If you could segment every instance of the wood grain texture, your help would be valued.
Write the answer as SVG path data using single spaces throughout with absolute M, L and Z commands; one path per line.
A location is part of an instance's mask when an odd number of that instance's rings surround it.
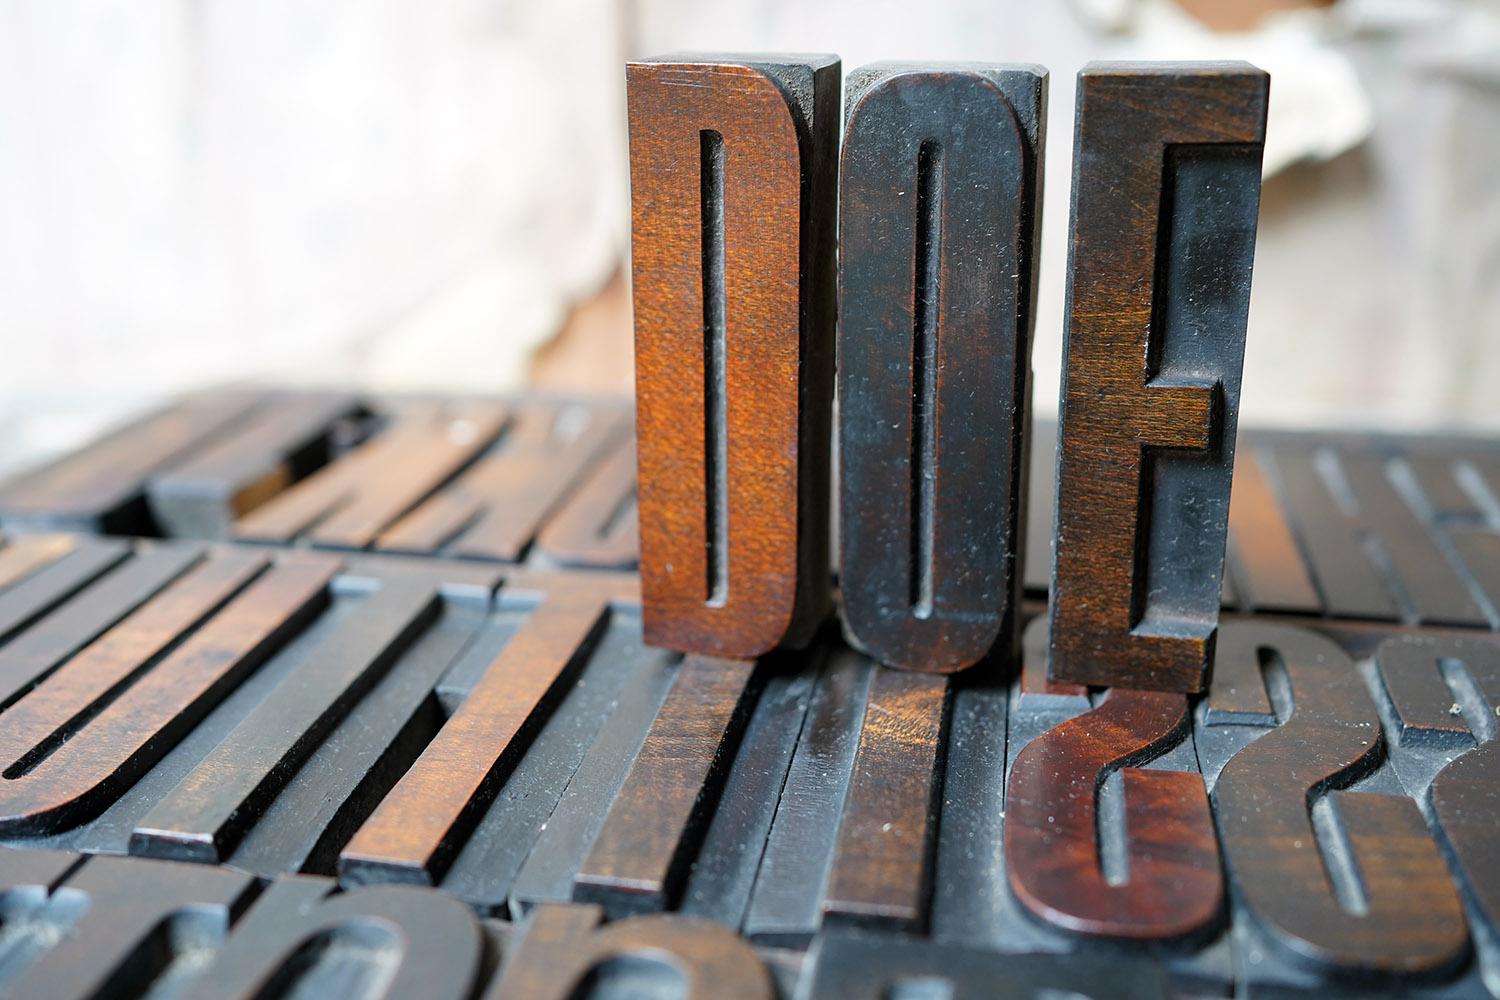
M 464 402 L 412 401 L 394 409 L 389 426 L 345 457 L 301 481 L 235 522 L 235 538 L 265 542 L 287 542 L 300 539 L 331 547 L 361 549 L 371 546 L 384 530 L 428 496 L 480 454 L 499 434 L 509 413 L 505 405 L 491 402 Z
M 872 681 L 823 903 L 823 914 L 860 923 L 919 930 L 926 926 L 931 891 L 936 830 L 942 800 L 943 744 L 946 735 L 949 685 L 944 678 L 912 675 L 878 668 Z
M 727 772 L 762 681 L 754 675 L 754 664 L 691 655 L 684 660 L 674 684 L 574 881 L 574 899 L 602 904 L 611 915 L 659 910 L 675 904 L 721 793 Z
M 1219 606 L 1268 90 L 1267 74 L 1241 62 L 1216 64 L 1092 64 L 1079 75 L 1070 256 L 1069 301 L 1060 414 L 1056 528 L 1049 672 L 1058 680 L 1194 693 L 1207 687 Z
M 513 420 L 497 444 L 439 492 L 381 533 L 376 545 L 383 550 L 411 552 L 446 551 L 456 556 L 514 561 L 522 559 L 544 523 L 569 494 L 592 464 L 621 445 L 628 432 L 628 413 L 614 408 L 534 403 L 512 406 Z
M 0 784 L 0 828 L 42 832 L 91 814 L 157 761 L 249 671 L 255 668 L 327 601 L 327 585 L 339 565 L 331 556 L 287 555 L 268 568 L 269 556 L 229 551 L 183 577 L 35 687 L 0 716 L 0 760 L 5 761 L 4 782 Z
M 350 840 L 341 853 L 340 872 L 345 882 L 401 881 L 431 883 L 440 878 L 540 726 L 559 701 L 607 622 L 612 602 L 629 598 L 634 588 L 604 574 L 591 578 L 577 577 L 567 585 L 551 585 L 535 597 L 536 604 L 522 629 L 513 636 L 426 749 Z M 506 585 L 525 595 L 525 583 L 509 580 Z
M 615 449 L 586 473 L 577 490 L 548 521 L 537 536 L 537 550 L 549 563 L 567 567 L 625 570 L 634 569 L 638 563 L 639 537 L 636 491 L 636 454 L 633 442 Z
M 1257 704 L 1274 712 L 1281 724 L 1250 744 L 1225 765 L 1211 794 L 1233 892 L 1283 952 L 1313 967 L 1394 976 L 1432 976 L 1451 970 L 1467 956 L 1468 936 L 1460 898 L 1416 804 L 1406 797 L 1347 790 L 1347 786 L 1378 763 L 1382 749 L 1379 717 L 1350 659 L 1336 644 L 1314 632 L 1289 626 L 1236 622 L 1221 629 L 1217 685 L 1208 702 L 1214 707 L 1219 683 L 1237 692 L 1226 709 L 1242 712 Z M 1335 834 L 1319 833 L 1313 820 L 1320 799 L 1327 799 Z M 1336 878 L 1332 873 L 1351 869 L 1358 874 Z
M 876 63 L 853 72 L 847 83 L 847 117 L 840 181 L 839 435 L 840 439 L 840 585 L 850 642 L 889 667 L 946 674 L 973 665 L 994 651 L 1014 654 L 1022 543 L 1020 512 L 1025 498 L 1024 460 L 1041 175 L 1046 72 L 1029 66 Z
M 835 57 L 681 56 L 628 64 L 627 73 L 633 224 L 632 239 L 643 614 L 647 642 L 683 652 L 749 660 L 781 645 L 799 646 L 807 642 L 828 608 L 828 530 L 829 452 L 834 342 L 834 234 L 839 63 Z
M 1435 734 L 1471 737 L 1474 744 L 1441 769 L 1433 779 L 1427 797 L 1443 846 L 1455 859 L 1477 911 L 1489 928 L 1500 927 L 1500 844 L 1495 835 L 1495 823 L 1500 814 L 1500 742 L 1495 741 L 1497 708 L 1500 704 L 1500 646 L 1492 640 L 1475 640 L 1453 637 L 1402 636 L 1384 642 L 1375 657 L 1383 683 L 1397 709 L 1402 742 Z
M 1202 931 L 1223 913 L 1224 889 L 1212 816 L 1202 778 L 1196 774 L 1137 767 L 1189 734 L 1188 700 L 1180 694 L 1116 689 L 1096 708 L 1053 728 L 1024 747 L 1012 766 L 1006 797 L 1005 849 L 1011 889 L 1030 911 L 1048 923 L 1080 934 L 1138 940 L 1179 939 Z M 1127 863 L 1124 881 L 1107 879 L 1100 851 L 1101 834 L 1097 795 L 1110 771 L 1120 769 L 1124 790 Z
M 506 1000 L 523 997 L 529 1000 L 564 1000 L 579 995 L 595 974 L 610 964 L 647 963 L 667 973 L 675 988 L 674 994 L 688 1000 L 772 1000 L 777 995 L 766 969 L 749 945 L 727 928 L 707 920 L 669 915 L 640 916 L 600 926 L 603 910 L 596 906 L 545 904 L 536 908 L 527 924 L 518 952 L 484 994 L 485 1000 Z

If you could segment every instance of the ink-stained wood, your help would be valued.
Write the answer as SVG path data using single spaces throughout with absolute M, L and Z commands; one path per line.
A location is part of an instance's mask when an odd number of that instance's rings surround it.
M 522 629 L 509 641 L 443 728 L 341 852 L 340 871 L 345 882 L 400 881 L 430 883 L 440 878 L 536 732 L 562 696 L 606 624 L 614 602 L 632 597 L 632 583 L 602 575 L 545 590 Z M 514 588 L 524 594 L 524 582 Z
M 1198 774 L 1144 769 L 1138 766 L 1189 734 L 1187 698 L 1179 694 L 1115 689 L 1094 709 L 1058 725 L 1023 748 L 1011 769 L 1006 800 L 1005 848 L 1011 888 L 1027 908 L 1043 921 L 1080 934 L 1138 940 L 1183 938 L 1201 931 L 1223 912 L 1224 896 L 1218 848 L 1204 784 Z M 1107 879 L 1100 851 L 1101 834 L 1096 791 L 1112 768 L 1122 769 L 1128 861 L 1124 881 Z
M 272 882 L 239 919 L 216 955 L 185 995 L 193 1000 L 295 995 L 421 997 L 430 1000 L 466 1000 L 483 984 L 486 966 L 482 931 L 465 904 L 443 894 L 399 886 L 372 887 L 334 895 L 334 882 L 321 878 L 289 877 Z M 348 968 L 327 970 L 333 974 L 317 979 L 317 954 L 328 950 L 331 942 L 343 943 Z
M 545 904 L 536 909 L 527 923 L 517 952 L 483 995 L 486 1000 L 522 997 L 532 1000 L 563 1000 L 578 995 L 586 985 L 600 985 L 594 975 L 611 964 L 648 963 L 663 972 L 672 994 L 690 1000 L 772 1000 L 777 994 L 766 968 L 749 946 L 729 929 L 707 920 L 669 915 L 639 916 L 601 926 L 602 909 L 598 906 Z
M 633 223 L 632 240 L 643 615 L 647 642 L 681 652 L 749 659 L 782 645 L 799 646 L 808 641 L 827 609 L 829 453 L 834 342 L 835 185 L 840 62 L 834 57 L 683 56 L 628 64 L 627 77 Z
M 839 434 L 840 438 L 840 586 L 850 642 L 889 667 L 944 673 L 974 665 L 996 648 L 1014 654 L 1020 580 L 1025 442 L 1046 77 L 1039 66 L 876 64 L 854 71 L 846 85 L 847 120 L 840 176 Z
M 546 520 L 594 461 L 621 442 L 629 431 L 627 413 L 602 408 L 533 405 L 515 408 L 514 421 L 496 446 L 430 499 L 380 533 L 376 546 L 387 551 L 434 552 L 443 549 L 456 556 L 519 561 Z
M 1500 814 L 1500 742 L 1496 742 L 1496 713 L 1500 703 L 1500 648 L 1494 641 L 1446 637 L 1405 636 L 1387 640 L 1377 652 L 1376 662 L 1384 685 L 1397 710 L 1402 742 L 1431 735 L 1470 737 L 1475 744 L 1443 767 L 1432 780 L 1428 798 L 1443 844 L 1455 858 L 1479 914 L 1490 928 L 1500 926 L 1500 845 L 1495 836 L 1495 823 Z
M 395 581 L 386 583 L 341 630 L 333 632 L 314 654 L 318 670 L 301 672 L 273 692 L 143 819 L 131 839 L 132 854 L 211 862 L 223 862 L 274 795 L 352 707 L 438 614 L 438 596 L 433 583 Z
M 861 923 L 916 930 L 925 928 L 932 885 L 932 859 L 942 798 L 942 754 L 948 705 L 948 682 L 943 678 L 912 675 L 878 668 L 872 681 L 823 904 L 824 915 Z
M 639 550 L 636 487 L 636 457 L 633 445 L 614 450 L 588 472 L 576 491 L 550 519 L 537 536 L 536 548 L 549 563 L 567 567 L 627 570 L 635 568 Z
M 0 639 L 10 638 L 99 577 L 128 558 L 129 547 L 125 542 L 103 539 L 77 539 L 66 553 L 0 592 Z
M 416 506 L 480 454 L 500 434 L 509 412 L 502 403 L 415 401 L 400 407 L 392 418 L 392 425 L 337 463 L 328 465 L 235 522 L 235 538 L 264 542 L 285 542 L 300 539 L 327 546 L 358 549 L 369 547 L 389 525 Z
M 273 497 L 303 476 L 327 463 L 341 421 L 355 417 L 361 410 L 353 394 L 328 392 L 267 394 L 253 412 L 234 426 L 233 433 L 152 474 L 146 482 L 147 499 L 156 526 L 169 537 L 222 539 L 230 536 L 233 521 Z
M 611 915 L 659 910 L 675 903 L 721 793 L 726 774 L 761 683 L 750 663 L 689 655 L 684 661 L 676 680 L 575 881 L 575 899 L 602 904 Z
M 51 924 L 50 945 L 3 985 L 7 996 L 59 998 L 145 995 L 151 986 L 164 987 L 182 979 L 173 975 L 174 965 L 195 946 L 194 922 L 209 939 L 214 921 L 225 926 L 256 889 L 253 877 L 207 866 L 147 862 L 138 859 L 95 857 L 67 876 L 64 890 L 77 901 L 71 911 L 41 914 L 42 922 Z M 175 924 L 179 934 L 166 933 Z
M 1220 705 L 1225 711 L 1273 710 L 1281 723 L 1231 758 L 1218 776 L 1212 795 L 1226 865 L 1235 895 L 1281 950 L 1313 967 L 1392 976 L 1431 976 L 1454 968 L 1467 954 L 1468 936 L 1460 898 L 1415 802 L 1405 797 L 1339 789 L 1380 760 L 1380 719 L 1349 657 L 1333 642 L 1313 632 L 1289 626 L 1236 622 L 1221 629 L 1216 684 L 1208 703 L 1215 708 L 1221 683 L 1234 694 Z M 1313 819 L 1325 798 L 1332 818 L 1321 833 Z
M 1266 74 L 1244 63 L 1203 64 L 1092 64 L 1079 75 L 1070 256 L 1069 299 L 1060 418 L 1056 529 L 1049 671 L 1057 680 L 1198 693 L 1207 687 L 1219 608 L 1268 90 Z
M 149 534 L 153 528 L 144 493 L 148 476 L 226 434 L 256 408 L 256 394 L 246 390 L 219 390 L 191 395 L 174 404 L 109 433 L 94 442 L 36 470 L 16 476 L 0 486 L 0 526 Z

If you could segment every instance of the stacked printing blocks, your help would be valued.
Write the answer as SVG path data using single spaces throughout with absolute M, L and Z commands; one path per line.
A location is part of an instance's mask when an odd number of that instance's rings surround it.
M 0 488 L 0 946 L 0 989 L 19 995 L 518 997 L 911 997 L 1411 994 L 1484 997 L 1500 978 L 1500 755 L 1500 441 L 1234 430 L 1238 361 L 1172 344 L 1117 372 L 1091 339 L 1090 267 L 1145 268 L 1170 315 L 1197 281 L 1192 221 L 1254 218 L 1243 200 L 1242 136 L 1185 129 L 1167 197 L 1133 199 L 1178 221 L 1150 245 L 1177 263 L 1150 267 L 1078 222 L 1069 366 L 1059 431 L 1025 421 L 1027 310 L 1042 77 L 1031 68 L 875 68 L 852 75 L 842 173 L 838 484 L 828 470 L 830 362 L 798 327 L 832 320 L 833 300 L 804 302 L 833 234 L 785 191 L 824 199 L 833 168 L 810 154 L 786 172 L 780 148 L 829 141 L 837 62 L 679 58 L 631 69 L 636 209 L 642 401 L 424 397 L 238 389 L 194 395 Z M 1161 124 L 1137 120 L 1098 140 L 1089 117 L 1166 106 L 1181 87 L 1232 108 L 1249 71 L 1104 67 L 1085 74 L 1079 140 L 1124 143 L 1081 159 L 1075 201 L 1084 222 L 1130 211 L 1089 207 L 1143 182 L 1127 169 L 1097 185 L 1089 164 L 1164 162 L 1125 147 Z M 682 183 L 692 201 L 690 254 L 643 253 L 642 238 L 672 240 L 658 213 Z M 790 354 L 732 337 L 750 309 L 757 329 L 790 329 Z M 989 242 L 996 273 L 947 278 Z M 839 539 L 819 530 L 818 509 L 838 495 Z M 900 350 L 864 334 L 896 312 Z M 1018 179 L 1004 190 L 960 185 L 964 172 Z M 776 294 L 754 295 L 767 267 L 793 275 Z M 682 266 L 701 273 L 702 286 L 652 282 Z M 1008 334 L 964 324 L 976 313 L 1009 318 Z M 1119 613 L 1142 653 L 1106 637 Z M 1181 539 L 1218 535 L 1217 561 Z M 685 324 L 691 349 L 654 339 Z M 1140 536 L 1111 562 L 1121 524 Z M 1249 261 L 1233 240 L 1214 260 Z M 678 144 L 694 168 L 673 173 Z

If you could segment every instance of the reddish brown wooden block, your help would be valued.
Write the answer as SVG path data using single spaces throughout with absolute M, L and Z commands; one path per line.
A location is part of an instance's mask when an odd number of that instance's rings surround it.
M 518 575 L 507 580 L 505 590 L 523 599 L 530 597 L 528 579 L 541 587 L 534 609 L 521 630 L 512 637 L 443 728 L 345 846 L 340 856 L 340 870 L 345 882 L 401 881 L 431 883 L 443 876 L 455 854 L 526 749 L 532 736 L 564 694 L 606 624 L 614 603 L 638 600 L 632 579 L 617 575 L 576 576 L 564 583 L 545 575 Z
M 828 605 L 828 491 L 834 319 L 834 211 L 839 65 L 836 57 L 710 57 L 690 55 L 629 64 L 627 75 L 632 181 L 638 444 L 644 632 L 649 643 L 684 652 L 743 659 L 808 640 Z
M 537 548 L 548 561 L 559 565 L 604 569 L 633 569 L 637 562 L 639 549 L 636 492 L 636 456 L 633 444 L 618 448 L 590 470 L 574 494 L 548 522 L 537 537 Z
M 1005 846 L 1011 888 L 1026 907 L 1045 922 L 1080 934 L 1141 940 L 1181 938 L 1202 930 L 1223 911 L 1224 891 L 1214 825 L 1202 779 L 1198 774 L 1144 769 L 1127 764 L 1146 760 L 1184 738 L 1189 728 L 1187 699 L 1171 692 L 1111 691 L 1100 706 L 1061 724 L 1029 743 L 1013 763 L 1006 799 Z M 1128 862 L 1126 881 L 1116 884 L 1107 881 L 1101 860 L 1097 790 L 1109 768 L 1123 765 Z
M 1268 77 L 1245 63 L 1224 64 L 1092 64 L 1079 75 L 1070 270 L 1070 299 L 1059 432 L 1059 469 L 1049 671 L 1057 679 L 1100 685 L 1194 692 L 1206 689 L 1219 609 L 1240 379 L 1258 205 Z
M 857 751 L 840 822 L 836 846 L 823 905 L 824 914 L 858 922 L 918 930 L 925 926 L 932 882 L 932 861 L 937 819 L 941 809 L 943 743 L 947 722 L 948 681 L 940 677 L 923 677 L 877 668 L 871 686 Z

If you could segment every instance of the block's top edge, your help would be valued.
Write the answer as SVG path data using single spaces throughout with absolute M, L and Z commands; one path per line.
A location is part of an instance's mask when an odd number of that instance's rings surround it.
M 1252 74 L 1266 76 L 1266 71 L 1247 61 L 1238 60 L 1186 61 L 1122 61 L 1106 60 L 1088 62 L 1079 73 L 1079 77 L 1118 76 L 1209 76 L 1228 74 Z
M 630 60 L 628 65 L 693 64 L 714 65 L 773 66 L 789 66 L 806 67 L 817 70 L 839 65 L 840 56 L 830 53 L 743 52 L 739 53 L 684 51 L 675 51 L 656 56 Z
M 932 72 L 937 73 L 974 73 L 984 75 L 1003 73 L 1017 73 L 1028 74 L 1044 79 L 1050 74 L 1047 68 L 1039 64 L 1023 62 L 934 61 L 883 60 L 861 65 L 848 73 L 850 79 L 878 74 L 884 76 L 908 73 Z

